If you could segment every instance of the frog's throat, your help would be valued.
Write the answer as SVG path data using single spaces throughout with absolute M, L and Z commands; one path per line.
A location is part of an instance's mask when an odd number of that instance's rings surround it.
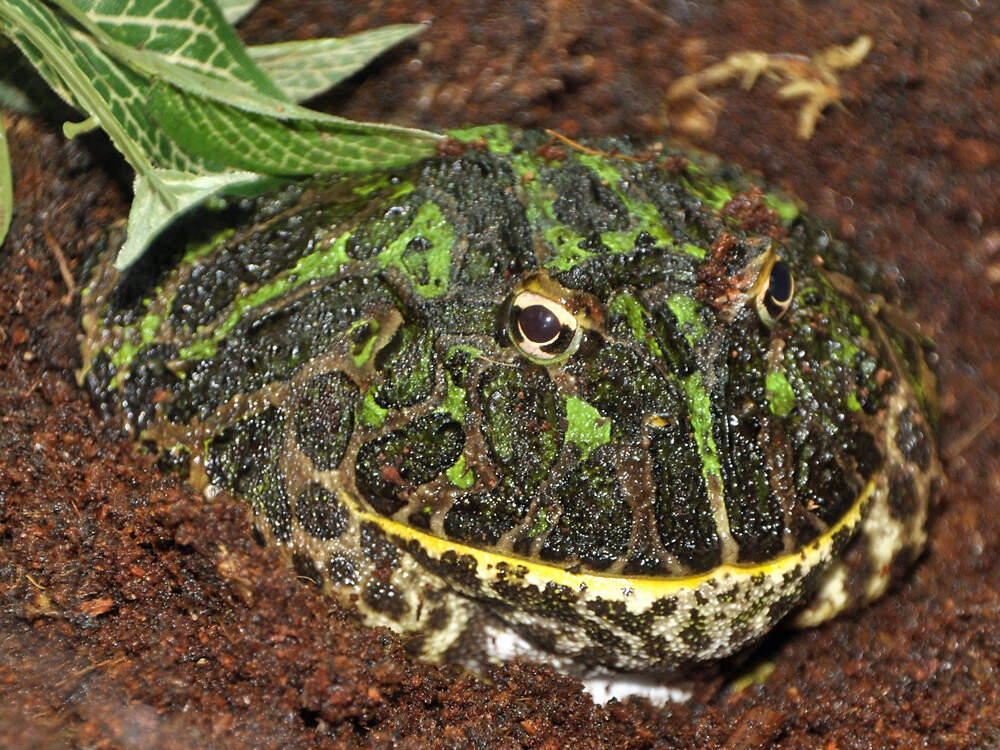
M 738 584 L 757 578 L 774 580 L 797 575 L 826 564 L 834 557 L 842 542 L 857 529 L 877 488 L 877 476 L 868 482 L 851 507 L 840 520 L 811 542 L 795 552 L 761 563 L 744 564 L 726 563 L 700 574 L 674 578 L 641 575 L 619 576 L 572 572 L 563 568 L 521 558 L 491 552 L 432 535 L 362 508 L 346 491 L 340 491 L 340 497 L 361 520 L 376 524 L 389 536 L 406 547 L 413 542 L 433 559 L 441 560 L 446 554 L 472 557 L 479 572 L 501 575 L 503 570 L 516 577 L 521 585 L 537 586 L 540 591 L 550 584 L 560 585 L 596 598 L 627 601 L 630 609 L 644 610 L 657 600 L 705 586 L 714 587 L 721 583 Z

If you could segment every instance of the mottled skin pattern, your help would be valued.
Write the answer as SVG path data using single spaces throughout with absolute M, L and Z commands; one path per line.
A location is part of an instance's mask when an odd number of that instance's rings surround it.
M 857 258 L 815 221 L 735 167 L 671 149 L 644 152 L 622 139 L 568 145 L 545 134 L 496 127 L 455 134 L 469 146 L 397 172 L 302 183 L 204 215 L 186 229 L 197 237 L 166 238 L 167 259 L 119 278 L 106 259 L 96 264 L 83 298 L 84 376 L 93 393 L 209 494 L 224 489 L 251 505 L 262 537 L 281 546 L 301 573 L 360 609 L 367 621 L 404 631 L 415 654 L 479 664 L 490 659 L 488 634 L 514 627 L 560 666 L 661 672 L 730 654 L 761 636 L 798 604 L 800 623 L 814 623 L 881 595 L 894 571 L 918 555 L 940 472 L 932 430 L 934 387 L 916 329 L 898 312 L 874 266 Z M 555 326 L 552 340 L 530 334 L 531 326 Z

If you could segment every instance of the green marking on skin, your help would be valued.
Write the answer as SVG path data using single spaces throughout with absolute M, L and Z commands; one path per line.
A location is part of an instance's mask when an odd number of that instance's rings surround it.
M 513 147 L 508 128 L 503 125 L 489 125 L 485 126 L 477 126 L 447 131 L 446 135 L 457 140 L 466 141 L 486 140 L 489 150 L 494 153 L 507 154 L 511 152 Z
M 449 414 L 453 419 L 464 425 L 468 410 L 465 399 L 466 394 L 465 390 L 455 385 L 452 381 L 449 374 L 447 392 L 442 402 L 437 411 Z
M 391 202 L 395 202 L 404 197 L 411 194 L 417 189 L 413 182 L 406 181 L 400 183 L 394 192 L 389 195 L 389 199 Z
M 567 427 L 565 435 L 566 441 L 575 443 L 580 449 L 582 459 L 586 460 L 592 450 L 610 441 L 611 435 L 611 426 L 610 419 L 604 417 L 590 404 L 573 396 L 567 396 L 565 400 L 566 404 Z
M 707 487 L 723 487 L 721 472 L 721 465 L 713 435 L 710 398 L 703 385 L 701 372 L 694 372 L 683 381 L 691 424 L 702 465 L 702 473 Z M 668 297 L 667 305 L 676 318 L 683 334 L 692 347 L 697 346 L 697 342 L 707 335 L 704 325 L 699 315 L 700 303 L 686 295 L 678 293 Z
M 551 187 L 542 183 L 537 172 L 540 165 L 527 154 L 514 154 L 512 162 L 522 187 L 528 195 L 525 207 L 529 221 L 536 226 L 546 227 L 541 233 L 553 252 L 553 257 L 544 264 L 546 268 L 556 271 L 565 271 L 594 256 L 594 252 L 580 246 L 587 239 L 559 220 L 555 213 L 553 202 L 556 196 Z M 618 170 L 595 158 L 584 154 L 576 154 L 579 161 L 599 174 L 622 200 L 633 216 L 639 219 L 638 225 L 625 230 L 600 233 L 601 242 L 613 253 L 626 253 L 633 251 L 639 233 L 645 231 L 657 241 L 666 244 L 673 240 L 655 206 L 634 201 L 620 190 L 619 185 L 622 176 Z
M 578 246 L 585 238 L 560 221 L 556 217 L 553 202 L 557 196 L 551 186 L 546 185 L 541 181 L 538 170 L 541 165 L 528 154 L 521 152 L 512 154 L 511 163 L 520 186 L 526 194 L 524 204 L 527 217 L 533 227 L 545 227 L 540 232 L 552 251 L 552 257 L 543 264 L 546 268 L 558 271 L 568 270 L 595 254 Z
M 111 356 L 111 361 L 114 366 L 119 369 L 119 375 L 128 366 L 140 347 L 136 344 L 128 341 L 124 341 L 118 350 L 114 351 Z
M 698 259 L 703 259 L 707 254 L 707 250 L 691 243 L 683 243 L 681 246 L 682 250 Z
M 454 344 L 448 348 L 447 358 L 449 358 L 456 352 L 463 352 L 472 355 L 474 359 L 487 358 L 486 353 L 479 349 L 468 344 Z
M 540 508 L 528 532 L 528 536 L 531 538 L 535 538 L 544 533 L 549 528 L 550 524 L 547 516 L 547 512 L 545 508 Z
M 544 231 L 543 235 L 550 246 L 556 253 L 555 257 L 546 263 L 544 267 L 559 271 L 565 271 L 574 267 L 584 260 L 593 256 L 593 252 L 580 247 L 583 237 L 564 225 L 554 225 Z
M 602 241 L 614 252 L 628 252 L 634 249 L 636 236 L 644 230 L 660 244 L 669 244 L 675 239 L 666 227 L 664 219 L 654 204 L 636 200 L 621 188 L 623 176 L 613 161 L 607 158 L 585 153 L 573 152 L 577 161 L 597 173 L 608 187 L 614 192 L 623 203 L 637 226 L 621 232 L 608 232 L 601 235 Z
M 447 293 L 451 262 L 451 251 L 455 242 L 454 229 L 434 201 L 428 201 L 421 205 L 409 226 L 376 257 L 381 268 L 394 264 L 410 276 L 416 292 L 423 297 L 434 298 Z M 430 242 L 430 247 L 423 251 L 408 251 L 408 245 L 419 238 Z M 425 265 L 429 282 L 419 283 L 417 277 L 418 266 L 421 262 Z
M 706 334 L 703 322 L 698 314 L 700 307 L 697 301 L 682 293 L 675 293 L 668 298 L 667 305 L 678 321 L 682 332 L 690 345 L 695 346 Z
M 855 392 L 851 392 L 848 396 L 846 400 L 847 405 L 849 410 L 854 411 L 859 411 L 862 407 L 859 401 Z
M 639 219 L 642 229 L 652 236 L 659 244 L 667 244 L 673 242 L 673 236 L 666 227 L 664 220 L 655 206 L 650 203 L 633 201 L 626 196 L 622 195 L 630 211 Z
M 573 149 L 569 150 L 578 162 L 586 166 L 599 175 L 606 184 L 622 197 L 618 189 L 622 176 L 620 169 L 616 165 L 616 161 L 612 158 L 590 154 Z
M 765 390 L 771 412 L 778 416 L 786 416 L 794 407 L 796 399 L 792 386 L 782 372 L 775 370 L 770 370 L 765 377 Z
M 800 208 L 793 202 L 770 193 L 764 195 L 764 204 L 777 213 L 783 224 L 788 225 L 800 215 Z
M 608 309 L 611 313 L 621 315 L 626 318 L 635 339 L 639 342 L 645 344 L 653 355 L 661 359 L 663 354 L 657 340 L 647 333 L 645 323 L 645 310 L 632 294 L 623 292 L 615 296 Z
M 345 336 L 349 339 L 353 339 L 353 335 L 356 330 L 363 326 L 370 327 L 370 336 L 359 349 L 352 348 L 351 358 L 356 368 L 360 368 L 370 359 L 377 337 L 379 327 L 376 321 L 370 320 L 364 320 L 353 323 L 347 331 Z
M 710 184 L 701 180 L 688 181 L 688 186 L 692 193 L 699 197 L 702 201 L 713 209 L 718 210 L 724 205 L 732 199 L 733 192 L 726 186 L 715 184 Z
M 852 363 L 861 349 L 852 341 L 848 337 L 841 335 L 835 330 L 831 330 L 830 335 L 835 345 L 830 348 L 830 354 L 833 359 L 839 362 L 846 364 Z
M 469 489 L 475 482 L 475 474 L 472 469 L 466 467 L 466 461 L 464 453 L 453 465 L 446 470 L 446 475 L 451 482 L 456 486 L 462 489 Z
M 246 296 L 237 296 L 227 319 L 214 330 L 210 338 L 198 340 L 178 351 L 181 358 L 207 358 L 216 355 L 218 343 L 244 318 L 248 311 L 252 310 L 291 290 L 317 279 L 334 275 L 342 265 L 350 260 L 346 252 L 346 244 L 350 234 L 346 233 L 337 237 L 329 247 L 300 258 L 292 268 L 281 273 L 270 283 L 262 286 Z
M 147 313 L 143 318 L 139 325 L 139 331 L 143 343 L 148 343 L 152 341 L 162 321 L 161 316 L 157 314 Z
M 220 231 L 206 242 L 202 243 L 191 243 L 186 249 L 185 253 L 177 267 L 180 268 L 206 255 L 229 240 L 235 233 L 235 229 L 231 228 L 227 228 Z
M 828 335 L 832 344 L 828 349 L 830 357 L 837 362 L 847 365 L 854 363 L 861 350 L 855 342 L 856 339 L 871 340 L 870 330 L 865 326 L 859 316 L 847 307 L 843 300 L 839 299 L 836 292 L 829 283 L 825 281 L 824 285 L 825 296 L 832 301 L 830 313 L 831 319 L 841 321 L 830 326 Z M 851 330 L 851 325 L 856 330 Z
M 703 475 L 706 481 L 706 485 L 710 487 L 714 484 L 722 487 L 721 474 L 721 465 L 712 431 L 711 402 L 709 397 L 703 386 L 701 374 L 697 372 L 691 375 L 683 381 L 691 423 L 699 453 L 702 461 Z M 712 476 L 716 478 L 716 482 L 709 481 Z
M 498 425 L 498 429 L 492 429 L 489 434 L 489 441 L 497 456 L 501 461 L 506 462 L 510 460 L 513 455 L 513 444 L 511 432 L 513 428 L 509 421 L 505 421 Z
M 126 336 L 129 331 L 135 331 L 139 337 L 139 343 L 132 341 L 125 340 L 119 348 L 111 353 L 111 361 L 117 370 L 111 384 L 117 388 L 128 374 L 128 369 L 135 355 L 155 339 L 156 334 L 162 322 L 162 317 L 157 314 L 148 312 L 138 323 L 123 330 L 121 335 Z
M 217 351 L 217 342 L 211 339 L 202 339 L 196 341 L 180 350 L 177 355 L 183 359 L 204 359 L 209 358 L 215 355 Z
M 389 182 L 386 176 L 378 176 L 380 178 L 352 187 L 352 192 L 356 195 L 363 198 L 371 195 L 379 190 L 388 186 Z
M 626 253 L 632 251 L 635 245 L 635 241 L 638 234 L 635 230 L 623 230 L 625 231 L 607 232 L 600 234 L 602 243 L 613 253 Z
M 366 393 L 359 416 L 360 423 L 368 427 L 380 427 L 386 420 L 389 410 L 377 404 L 374 398 L 374 394 L 373 389 L 369 389 Z

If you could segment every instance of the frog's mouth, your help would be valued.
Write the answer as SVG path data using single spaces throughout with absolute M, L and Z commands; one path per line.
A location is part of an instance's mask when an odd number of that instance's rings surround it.
M 881 488 L 877 476 L 870 479 L 849 510 L 825 532 L 797 551 L 760 563 L 724 563 L 704 573 L 674 578 L 648 575 L 621 576 L 589 572 L 577 572 L 541 562 L 485 550 L 433 535 L 362 508 L 347 492 L 341 491 L 340 498 L 361 521 L 375 524 L 401 547 L 431 566 L 466 594 L 475 595 L 483 593 L 467 589 L 446 574 L 450 567 L 467 575 L 474 564 L 476 576 L 488 586 L 492 582 L 515 583 L 520 588 L 535 587 L 539 592 L 556 585 L 589 598 L 625 602 L 631 612 L 645 612 L 658 601 L 699 590 L 737 587 L 742 589 L 750 581 L 771 582 L 768 588 L 787 589 L 792 580 L 798 581 L 811 571 L 823 568 L 836 557 L 857 530 L 869 504 Z

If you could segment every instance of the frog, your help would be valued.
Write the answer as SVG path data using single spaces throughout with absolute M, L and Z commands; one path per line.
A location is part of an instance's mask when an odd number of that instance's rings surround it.
M 210 500 L 223 492 L 245 503 L 260 543 L 274 546 L 303 579 L 357 611 L 365 624 L 395 629 L 414 657 L 482 669 L 503 659 L 502 639 L 518 638 L 527 656 L 573 673 L 672 674 L 742 654 L 780 623 L 813 626 L 876 600 L 922 554 L 928 518 L 941 486 L 932 344 L 901 307 L 897 288 L 875 261 L 859 255 L 797 201 L 747 170 L 678 146 L 607 137 L 577 142 L 551 132 L 482 125 L 453 132 L 438 153 L 408 167 L 295 180 L 206 208 L 159 240 L 155 257 L 122 273 L 114 268 L 114 243 L 95 253 L 81 297 L 82 382 L 105 412 Z

